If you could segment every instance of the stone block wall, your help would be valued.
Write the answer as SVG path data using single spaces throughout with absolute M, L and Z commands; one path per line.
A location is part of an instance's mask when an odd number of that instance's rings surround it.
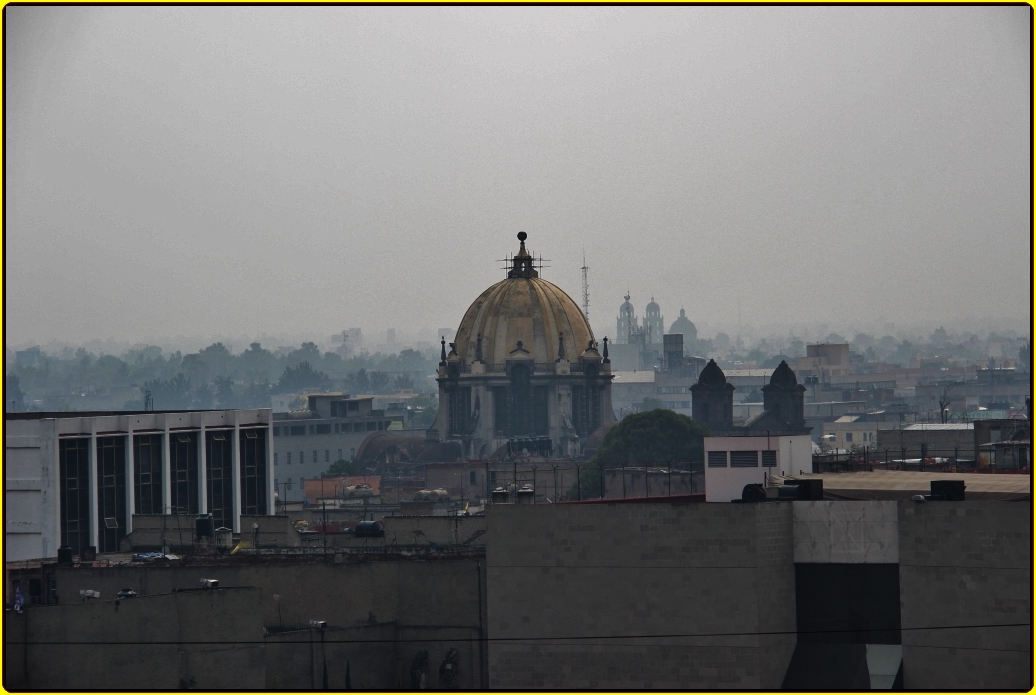
M 118 607 L 112 599 L 28 609 L 24 614 L 5 616 L 5 654 L 11 646 L 21 662 L 9 661 L 4 674 L 4 689 L 59 690 L 178 690 L 187 687 L 204 690 L 255 690 L 265 686 L 261 622 L 256 608 L 260 592 L 254 588 L 199 591 L 120 601 Z
M 487 547 L 490 688 L 510 689 L 656 689 L 778 688 L 795 644 L 794 579 L 790 505 L 735 505 L 599 504 L 542 506 L 498 505 L 488 511 L 488 527 L 494 541 Z
M 899 502 L 899 535 L 904 687 L 908 689 L 1028 689 L 1032 687 L 1031 597 L 1031 502 L 956 502 Z

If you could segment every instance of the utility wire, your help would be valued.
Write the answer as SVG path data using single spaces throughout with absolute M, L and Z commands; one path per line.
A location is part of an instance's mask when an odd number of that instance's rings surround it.
M 656 633 L 633 635 L 610 634 L 606 635 L 507 637 L 486 637 L 484 642 L 515 643 L 546 641 L 584 641 L 590 644 L 602 640 L 679 639 L 794 635 L 823 634 L 909 632 L 941 630 L 1031 627 L 1031 622 L 1022 623 L 954 625 L 919 627 L 886 627 L 855 629 L 849 628 L 835 629 L 694 633 Z M 132 641 L 64 641 L 12 641 L 8 644 L 83 646 L 110 646 L 125 645 L 140 646 L 163 645 L 224 645 L 269 644 L 268 639 L 258 640 L 222 640 Z M 349 639 L 333 638 L 327 635 L 323 641 L 327 644 L 350 644 L 446 642 L 480 642 L 480 637 L 365 639 Z M 274 637 L 280 634 L 297 634 L 312 631 L 305 629 L 269 633 L 267 637 Z M 325 628 L 325 633 L 346 629 L 357 629 L 348 627 L 338 628 Z M 690 646 L 663 644 L 659 645 L 618 645 L 623 646 Z M 478 625 L 466 628 L 456 627 L 452 629 L 480 630 Z M 983 648 L 995 651 L 1030 651 L 1005 649 Z M 958 645 L 957 648 L 971 648 Z

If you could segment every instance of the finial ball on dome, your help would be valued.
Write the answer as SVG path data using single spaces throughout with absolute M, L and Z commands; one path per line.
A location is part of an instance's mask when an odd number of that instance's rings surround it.
M 524 231 L 520 231 L 517 236 L 519 240 L 524 242 L 527 238 L 527 234 Z

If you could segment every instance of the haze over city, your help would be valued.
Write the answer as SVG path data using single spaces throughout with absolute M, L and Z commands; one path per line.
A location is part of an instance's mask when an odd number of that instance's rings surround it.
M 104 340 L 166 344 L 189 337 L 194 350 L 222 337 L 322 336 L 360 325 L 368 335 L 392 327 L 415 333 L 456 325 L 474 296 L 504 274 L 496 260 L 515 251 L 515 233 L 526 230 L 531 251 L 551 260 L 542 276 L 579 298 L 583 254 L 590 269 L 590 320 L 598 337 L 614 332 L 615 312 L 628 288 L 639 311 L 652 295 L 670 322 L 682 306 L 707 336 L 745 326 L 817 340 L 825 330 L 928 333 L 937 326 L 1026 331 L 1031 310 L 1030 11 L 1027 7 L 7 7 L 6 12 L 6 341 L 9 346 Z

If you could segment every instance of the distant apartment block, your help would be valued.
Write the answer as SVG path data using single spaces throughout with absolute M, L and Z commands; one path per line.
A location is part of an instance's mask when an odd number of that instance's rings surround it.
M 283 500 L 302 500 L 304 479 L 320 477 L 337 460 L 352 460 L 364 439 L 372 432 L 404 429 L 404 416 L 401 411 L 393 412 L 373 408 L 373 397 L 353 398 L 343 394 L 306 395 L 308 408 L 304 410 L 273 414 L 274 484 Z

